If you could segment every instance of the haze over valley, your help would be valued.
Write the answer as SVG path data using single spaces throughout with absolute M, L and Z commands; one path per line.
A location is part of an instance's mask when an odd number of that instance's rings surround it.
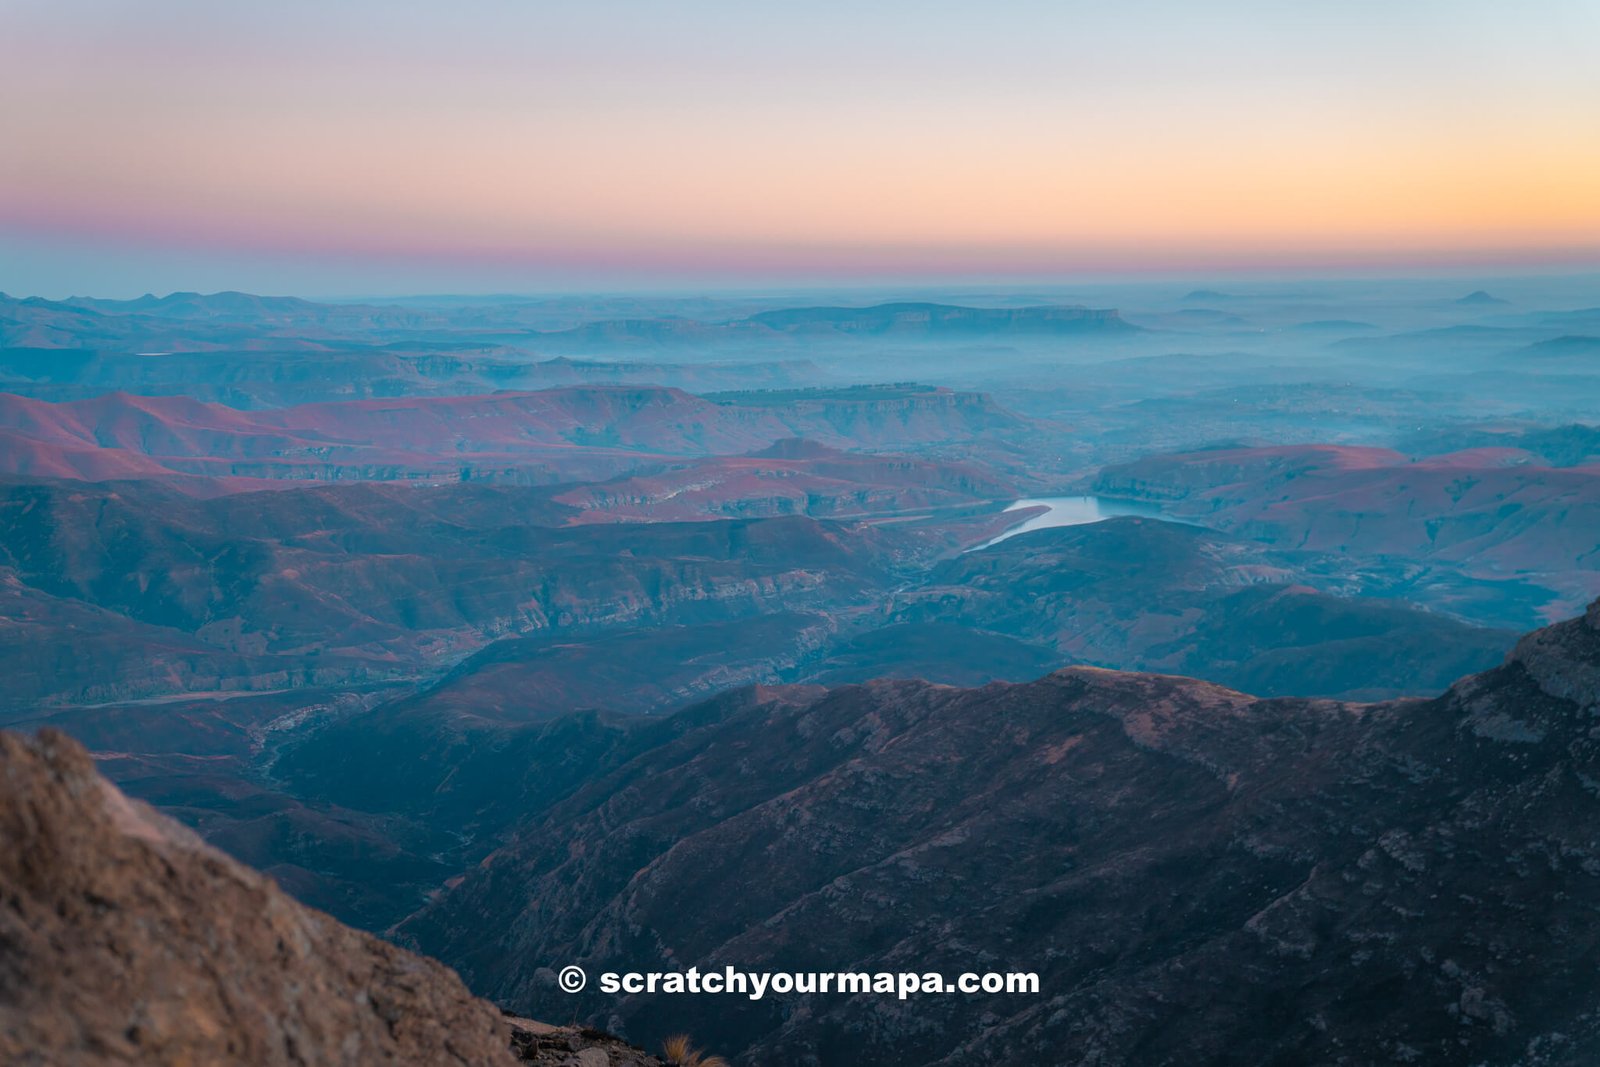
M 337 304 L 226 293 L 113 301 L 4 298 L 0 306 L 0 570 L 7 727 L 67 730 L 121 788 L 172 813 L 309 904 L 440 955 L 479 992 L 535 1014 L 559 1009 L 529 984 L 544 957 L 584 951 L 562 930 L 605 901 L 529 894 L 555 926 L 491 954 L 465 930 L 510 926 L 476 867 L 556 863 L 525 854 L 584 831 L 580 813 L 704 730 L 758 731 L 734 748 L 781 764 L 791 742 L 758 737 L 828 712 L 841 739 L 877 719 L 967 692 L 955 730 L 1044 692 L 1161 692 L 1182 685 L 1229 706 L 1254 693 L 1267 719 L 1321 703 L 1430 697 L 1503 661 L 1520 633 L 1579 614 L 1600 594 L 1600 428 L 1584 419 L 1600 393 L 1592 278 L 1482 283 L 1511 297 L 1482 299 L 1459 280 L 1315 283 L 1232 293 L 1153 284 L 1120 288 L 1114 308 L 1035 291 L 828 302 L 538 299 Z M 823 1031 L 696 1015 L 693 1029 L 753 1061 L 809 1055 L 865 1025 L 846 1010 Z M 591 1022 L 657 1041 L 680 1013 L 593 1003 Z M 998 753 L 963 786 L 983 792 L 1017 771 Z M 931 1063 L 910 1039 L 882 1049 L 883 1062 Z M 1023 1048 L 1021 1022 L 985 1032 L 994 1048 Z M 809 905 L 749 900 L 750 917 Z M 684 781 L 727 781 L 745 772 L 705 768 Z M 1099 669 L 1149 673 L 1102 683 Z

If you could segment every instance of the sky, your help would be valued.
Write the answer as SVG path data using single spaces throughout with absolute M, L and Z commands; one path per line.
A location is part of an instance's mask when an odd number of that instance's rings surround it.
M 943 2 L 507 0 L 194 3 L 153 0 L 0 0 L 0 291 L 51 296 L 232 288 L 315 295 L 899 279 L 964 280 L 1184 271 L 1600 264 L 1600 4 L 1592 0 L 1343 0 L 1184 0 Z

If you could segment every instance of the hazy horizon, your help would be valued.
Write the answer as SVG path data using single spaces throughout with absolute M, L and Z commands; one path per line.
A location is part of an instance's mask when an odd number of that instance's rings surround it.
M 281 287 L 250 282 L 270 282 L 272 278 L 240 272 L 205 278 L 215 285 L 196 285 L 191 275 L 177 274 L 162 284 L 48 285 L 30 284 L 23 275 L 0 281 L 0 292 L 17 299 L 127 301 L 189 293 L 204 295 L 235 292 L 265 297 L 292 297 L 327 304 L 497 302 L 631 298 L 666 302 L 692 299 L 801 304 L 834 301 L 857 303 L 928 300 L 1015 303 L 1106 303 L 1134 294 L 1153 299 L 1182 297 L 1195 290 L 1226 290 L 1228 296 L 1279 299 L 1323 297 L 1403 288 L 1432 290 L 1436 298 L 1458 297 L 1479 289 L 1493 289 L 1495 296 L 1524 294 L 1526 299 L 1546 309 L 1570 302 L 1575 306 L 1592 306 L 1600 270 L 1585 264 L 1566 267 L 1532 264 L 1490 273 L 1471 266 L 1398 272 L 1391 270 L 1303 271 L 1269 270 L 1199 273 L 1163 272 L 1094 272 L 1011 278 L 889 279 L 810 278 L 791 281 L 764 279 L 673 279 L 603 282 L 587 279 L 534 282 L 520 288 L 425 288 L 375 282 L 367 288 L 338 288 L 319 283 L 316 274 L 288 276 Z

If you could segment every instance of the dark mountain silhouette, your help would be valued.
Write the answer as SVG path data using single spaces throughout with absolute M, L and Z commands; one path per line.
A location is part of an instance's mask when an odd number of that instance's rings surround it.
M 538 764 L 562 766 L 580 752 L 594 769 L 568 793 L 533 802 L 513 839 L 398 929 L 402 940 L 451 962 L 475 989 L 535 1015 L 574 1003 L 529 979 L 553 959 L 598 969 L 705 968 L 1038 972 L 1040 995 L 738 998 L 580 995 L 579 1015 L 615 1022 L 637 1041 L 685 1027 L 754 1064 L 1275 1063 L 1590 1064 L 1599 1048 L 1593 913 L 1600 904 L 1600 854 L 1593 837 L 1600 755 L 1592 724 L 1600 699 L 1600 602 L 1584 616 L 1528 635 L 1501 667 L 1461 680 L 1440 697 L 1367 705 L 1296 699 L 1263 700 L 1187 678 L 1070 668 L 1031 683 L 958 689 L 913 681 L 762 691 L 726 697 L 653 723 L 625 739 L 531 748 Z M 515 776 L 498 788 L 531 799 Z M 545 774 L 538 765 L 519 772 L 530 785 Z

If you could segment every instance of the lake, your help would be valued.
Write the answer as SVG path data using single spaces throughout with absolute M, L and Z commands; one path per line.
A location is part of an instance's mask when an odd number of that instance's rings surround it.
M 1021 499 L 1004 509 L 1008 512 L 1044 506 L 1048 510 L 1025 521 L 971 550 L 986 548 L 1023 533 L 1046 528 L 1087 524 L 1123 516 L 1140 516 L 1175 521 L 1156 505 L 1094 496 L 1071 496 Z

